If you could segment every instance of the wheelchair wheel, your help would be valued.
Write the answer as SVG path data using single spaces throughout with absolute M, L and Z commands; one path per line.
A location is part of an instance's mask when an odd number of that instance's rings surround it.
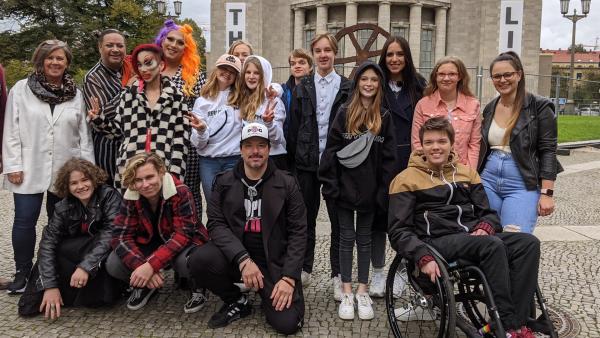
M 440 269 L 441 277 L 437 279 L 435 284 L 431 282 L 428 277 L 420 273 L 413 264 L 409 264 L 399 256 L 396 256 L 390 267 L 386 284 L 386 307 L 390 328 L 395 337 L 450 337 L 456 337 L 456 317 L 453 286 L 445 266 L 435 257 L 436 261 Z M 394 282 L 397 273 L 399 275 L 396 287 L 396 294 L 394 294 Z

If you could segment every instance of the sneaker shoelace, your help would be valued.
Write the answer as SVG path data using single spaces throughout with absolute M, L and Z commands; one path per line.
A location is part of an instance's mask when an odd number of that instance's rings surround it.
M 359 306 L 367 306 L 373 303 L 369 295 L 367 294 L 360 294 L 362 295 L 357 295 L 357 299 L 359 304 Z
M 342 297 L 341 302 L 345 305 L 349 306 L 352 305 L 352 306 L 354 305 L 353 303 L 352 294 L 342 294 Z
M 186 304 L 186 306 L 190 306 L 197 302 L 199 302 L 205 299 L 205 297 L 203 293 L 201 292 L 193 292 L 192 295 Z
M 134 288 L 128 300 L 128 302 L 130 302 L 141 297 L 141 296 L 143 289 L 138 288 Z

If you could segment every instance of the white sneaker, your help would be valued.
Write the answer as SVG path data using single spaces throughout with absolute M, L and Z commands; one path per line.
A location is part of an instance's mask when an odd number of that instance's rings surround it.
M 307 272 L 303 271 L 301 273 L 301 280 L 303 288 L 309 286 L 311 283 L 311 274 Z
M 339 275 L 337 276 L 332 278 L 333 290 L 333 297 L 335 301 L 341 301 L 342 297 L 342 287 L 341 276 Z
M 372 297 L 377 297 L 379 298 L 384 297 L 385 293 L 386 276 L 382 269 L 381 271 L 374 271 L 372 277 L 369 289 L 369 295 Z
M 414 308 L 410 303 L 407 307 L 405 307 L 394 309 L 395 318 L 401 321 L 431 321 L 435 319 L 429 310 L 426 310 L 421 307 Z
M 397 271 L 394 278 L 393 291 L 393 297 L 396 298 L 400 298 L 405 288 L 408 278 L 406 269 L 405 268 L 400 271 Z
M 353 320 L 354 318 L 354 303 L 353 296 L 352 292 L 347 294 L 345 293 L 341 295 L 341 302 L 339 306 L 338 313 L 338 315 L 341 319 L 346 320 Z
M 373 302 L 368 294 L 359 294 L 357 293 L 355 297 L 356 297 L 357 303 L 358 315 L 361 320 L 370 320 L 374 318 L 374 311 L 372 305 Z

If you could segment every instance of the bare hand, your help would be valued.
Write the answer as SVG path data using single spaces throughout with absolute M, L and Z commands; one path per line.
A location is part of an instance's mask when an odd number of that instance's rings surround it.
M 183 116 L 190 120 L 190 125 L 196 130 L 200 133 L 202 133 L 206 130 L 207 126 L 205 122 L 197 117 L 196 117 L 193 113 L 189 112 Z
M 89 109 L 87 114 L 90 120 L 93 120 L 99 117 L 100 108 L 99 101 L 97 97 L 92 97 L 90 101 L 91 101 L 91 108 Z
M 554 210 L 555 206 L 555 204 L 553 198 L 549 196 L 541 194 L 539 199 L 538 206 L 538 212 L 539 216 L 547 216 L 552 214 Z
M 294 288 L 281 278 L 275 285 L 271 295 L 270 294 L 270 299 L 273 299 L 272 304 L 276 311 L 281 311 L 285 308 L 290 308 L 292 301 L 293 296 Z
M 263 284 L 263 279 L 264 277 L 257 265 L 251 260 L 246 260 L 240 264 L 240 269 L 242 273 L 242 279 L 246 287 L 254 289 L 262 289 L 264 285 Z
M 148 288 L 153 289 L 162 288 L 164 285 L 164 277 L 161 272 L 157 272 L 159 273 L 154 273 L 150 279 L 147 285 Z
M 137 75 L 133 75 L 128 81 L 126 85 L 128 87 L 130 87 L 137 79 L 138 81 L 138 77 Z
M 137 288 L 145 288 L 148 283 L 150 279 L 154 273 L 152 266 L 147 262 L 146 262 L 134 270 L 130 278 L 130 285 Z
M 44 318 L 54 320 L 60 317 L 61 311 L 61 306 L 64 305 L 62 299 L 60 292 L 58 288 L 51 288 L 45 290 L 41 304 L 39 310 L 41 312 L 45 312 Z
M 262 120 L 267 123 L 269 123 L 273 121 L 275 115 L 274 113 L 274 109 L 277 102 L 272 98 L 268 101 L 267 107 L 265 111 L 262 116 Z
M 470 234 L 473 236 L 486 236 L 490 234 L 486 231 L 482 229 L 478 229 L 474 231 Z
M 78 267 L 72 275 L 71 278 L 70 282 L 70 286 L 76 288 L 80 288 L 85 287 L 88 281 L 89 275 L 86 271 Z
M 271 100 L 275 98 L 278 97 L 278 93 L 277 90 L 274 89 L 272 85 L 270 85 L 267 89 L 266 91 L 267 97 L 270 101 Z
M 23 179 L 24 175 L 22 170 L 18 172 L 9 173 L 8 172 L 7 177 L 10 183 L 17 185 L 21 185 L 19 184 L 23 183 Z
M 441 277 L 441 274 L 438 266 L 436 262 L 435 261 L 431 261 L 426 264 L 420 269 L 423 273 L 429 276 L 432 283 L 435 283 L 436 277 Z

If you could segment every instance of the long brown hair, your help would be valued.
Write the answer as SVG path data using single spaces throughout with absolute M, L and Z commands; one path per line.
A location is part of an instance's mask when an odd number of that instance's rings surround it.
M 457 69 L 458 75 L 460 79 L 457 84 L 457 91 L 467 96 L 473 97 L 475 96 L 470 89 L 469 85 L 470 77 L 467 70 L 465 65 L 458 57 L 452 56 L 447 56 L 439 59 L 430 74 L 429 82 L 427 86 L 424 91 L 424 96 L 428 96 L 434 93 L 438 89 L 437 82 L 437 73 L 439 69 L 442 65 L 450 63 L 454 65 Z
M 253 121 L 255 118 L 256 112 L 265 99 L 264 71 L 259 59 L 254 57 L 245 59 L 245 61 L 240 75 L 237 79 L 235 86 L 235 90 L 229 95 L 228 105 L 239 108 L 241 119 L 248 121 Z M 260 74 L 257 88 L 250 90 L 247 86 L 245 80 L 245 74 L 250 64 L 256 66 Z
M 520 77 L 517 87 L 515 99 L 513 103 L 512 114 L 508 122 L 505 134 L 503 138 L 502 144 L 506 146 L 509 142 L 511 133 L 520 115 L 525 99 L 527 93 L 525 87 L 525 76 L 523 66 L 520 58 L 517 53 L 511 51 L 500 53 L 491 63 L 490 66 L 490 77 L 492 73 L 493 66 L 498 62 L 504 61 L 509 62 L 514 69 L 519 73 Z
M 381 106 L 383 95 L 383 73 L 375 63 L 372 64 L 363 68 L 361 72 L 356 74 L 354 80 L 354 88 L 351 101 L 348 105 L 346 119 L 346 128 L 347 132 L 356 135 L 360 134 L 364 131 L 360 129 L 365 128 L 376 135 L 380 132 L 382 123 L 381 112 Z M 379 78 L 379 83 L 375 97 L 372 103 L 369 107 L 365 108 L 362 103 L 359 88 L 359 82 L 361 77 L 367 69 L 373 69 Z

